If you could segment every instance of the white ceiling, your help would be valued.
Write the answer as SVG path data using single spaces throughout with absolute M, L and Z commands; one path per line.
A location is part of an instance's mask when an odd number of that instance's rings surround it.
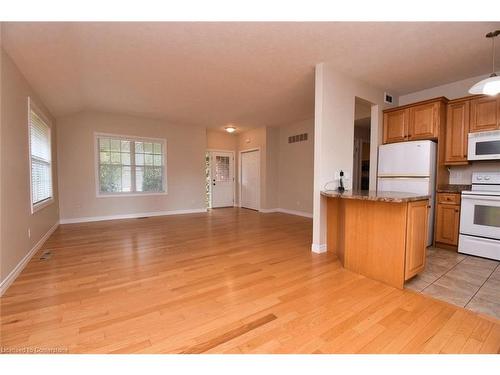
M 3 23 L 3 47 L 16 63 L 56 117 L 86 109 L 136 114 L 165 119 L 178 123 L 221 128 L 231 122 L 242 128 L 281 124 L 312 116 L 314 108 L 314 65 L 319 62 L 329 62 L 341 71 L 396 94 L 402 94 L 490 72 L 490 43 L 483 37 L 488 31 L 500 28 L 500 23 L 295 23 Z

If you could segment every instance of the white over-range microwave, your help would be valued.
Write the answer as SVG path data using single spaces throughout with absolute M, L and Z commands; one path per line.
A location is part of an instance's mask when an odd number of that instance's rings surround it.
M 468 138 L 468 160 L 495 160 L 500 159 L 500 131 L 487 131 L 485 132 L 469 133 Z

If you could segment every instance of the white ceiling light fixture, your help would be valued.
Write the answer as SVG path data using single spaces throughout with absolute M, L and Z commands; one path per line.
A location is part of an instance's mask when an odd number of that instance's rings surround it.
M 225 129 L 226 132 L 230 133 L 234 133 L 236 131 L 236 127 L 235 127 L 231 125 L 230 126 L 226 126 Z
M 483 94 L 492 96 L 497 95 L 500 91 L 500 76 L 497 76 L 495 69 L 495 38 L 500 34 L 500 30 L 496 30 L 486 34 L 486 38 L 490 38 L 492 41 L 492 74 L 487 78 L 477 83 L 470 88 L 469 93 L 472 94 Z

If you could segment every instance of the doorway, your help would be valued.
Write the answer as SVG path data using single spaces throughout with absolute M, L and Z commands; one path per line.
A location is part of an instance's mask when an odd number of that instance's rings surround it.
M 253 150 L 243 151 L 240 154 L 241 165 L 240 190 L 240 199 L 241 207 L 255 210 L 259 210 L 260 206 L 260 152 L 257 148 Z
M 370 172 L 370 148 L 371 126 L 371 103 L 362 99 L 356 97 L 355 100 L 354 143 L 353 152 L 353 190 L 369 190 Z
M 208 151 L 207 156 L 207 204 L 209 208 L 231 207 L 234 206 L 234 187 L 235 183 L 234 178 L 234 152 L 228 151 Z

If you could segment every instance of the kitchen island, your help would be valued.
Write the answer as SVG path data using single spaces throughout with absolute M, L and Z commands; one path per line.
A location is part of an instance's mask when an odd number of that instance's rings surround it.
M 425 266 L 425 256 L 427 239 L 429 195 L 395 192 L 355 191 L 341 192 L 328 190 L 320 193 L 327 198 L 327 250 L 336 254 L 343 266 L 347 269 L 398 288 L 403 288 L 404 282 L 423 270 Z

